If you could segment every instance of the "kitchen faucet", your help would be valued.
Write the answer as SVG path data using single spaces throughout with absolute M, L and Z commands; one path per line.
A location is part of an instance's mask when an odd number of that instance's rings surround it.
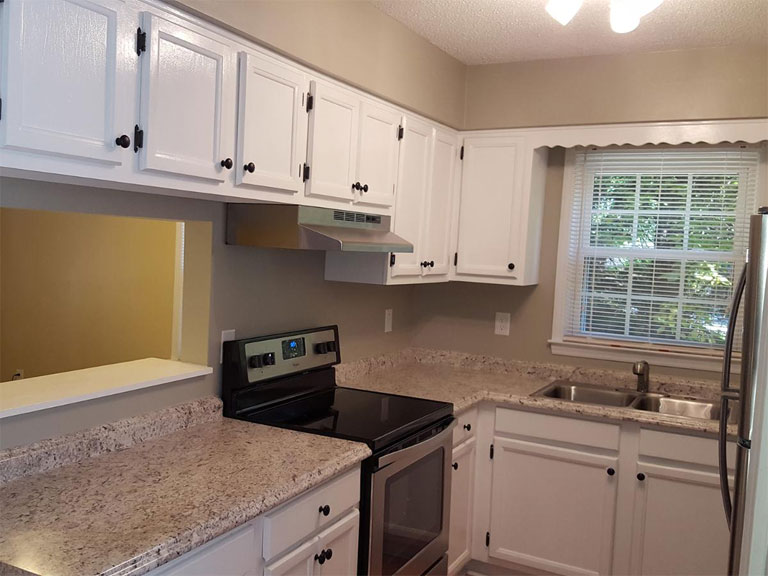
M 648 361 L 639 361 L 634 363 L 632 368 L 633 374 L 638 375 L 637 388 L 638 392 L 649 392 L 649 377 L 650 367 Z

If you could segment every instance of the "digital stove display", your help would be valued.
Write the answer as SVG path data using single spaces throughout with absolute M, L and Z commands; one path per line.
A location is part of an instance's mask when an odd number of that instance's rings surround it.
M 295 339 L 290 339 L 282 341 L 282 356 L 284 360 L 287 360 L 304 356 L 306 354 L 305 347 L 305 342 L 304 338 L 297 338 Z

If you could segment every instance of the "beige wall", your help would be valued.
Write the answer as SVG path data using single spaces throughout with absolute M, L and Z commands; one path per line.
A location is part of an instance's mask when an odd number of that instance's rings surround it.
M 553 355 L 547 342 L 551 337 L 555 284 L 555 276 L 564 162 L 564 148 L 551 150 L 547 177 L 541 253 L 540 280 L 536 286 L 515 287 L 458 282 L 421 286 L 415 293 L 414 309 L 419 313 L 417 328 L 412 341 L 415 346 L 452 350 L 516 360 L 555 363 L 630 371 L 629 364 Z M 715 379 L 719 375 L 712 372 L 699 372 L 652 366 L 653 373 L 681 375 L 691 378 Z M 511 312 L 511 328 L 509 336 L 494 336 L 495 312 Z
M 12 179 L 0 178 L 0 202 L 5 207 L 106 214 L 178 220 L 211 222 L 213 231 L 211 305 L 207 358 L 214 371 L 211 376 L 119 395 L 65 407 L 0 420 L 0 449 L 81 429 L 220 392 L 219 342 L 221 330 L 235 328 L 238 338 L 335 323 L 339 324 L 342 341 L 342 360 L 347 361 L 400 349 L 410 344 L 414 327 L 413 286 L 385 287 L 329 282 L 324 281 L 324 252 L 259 249 L 224 245 L 224 203 Z M 384 334 L 384 311 L 387 307 L 394 310 L 393 332 Z
M 466 66 L 365 1 L 355 0 L 177 0 L 176 3 L 192 9 L 202 16 L 219 22 L 261 43 L 274 48 L 319 70 L 431 118 L 457 128 L 462 127 L 464 111 L 464 89 Z
M 465 128 L 472 129 L 556 125 L 753 117 L 768 117 L 768 51 L 764 48 L 718 47 L 693 50 L 537 61 L 469 67 L 467 72 Z
M 26 378 L 148 357 L 170 358 L 176 240 L 175 222 L 0 208 L 0 381 L 8 381 L 16 369 L 23 369 Z

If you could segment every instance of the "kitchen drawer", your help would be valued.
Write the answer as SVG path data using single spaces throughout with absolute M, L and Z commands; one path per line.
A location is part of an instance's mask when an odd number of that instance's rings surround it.
M 618 425 L 595 422 L 573 418 L 534 413 L 501 408 L 496 408 L 496 432 L 498 432 L 558 442 L 583 445 L 611 450 L 618 450 L 620 430 Z
M 360 471 L 358 467 L 273 511 L 266 514 L 264 518 L 263 539 L 264 560 L 268 561 L 321 528 L 329 525 L 358 503 L 360 499 Z M 324 506 L 329 506 L 330 512 L 326 517 L 320 510 Z
M 641 459 L 645 456 L 714 467 L 718 467 L 718 444 L 717 439 L 664 432 L 653 430 L 641 429 L 639 451 Z M 736 443 L 727 442 L 727 457 L 729 464 L 729 468 L 735 468 Z
M 457 423 L 453 432 L 453 445 L 454 447 L 474 436 L 476 432 L 478 413 L 477 408 L 473 408 L 462 413 L 456 417 Z

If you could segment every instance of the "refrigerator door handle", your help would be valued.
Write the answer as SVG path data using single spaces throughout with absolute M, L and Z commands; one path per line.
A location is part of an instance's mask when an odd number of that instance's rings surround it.
M 739 392 L 730 389 L 730 375 L 736 324 L 739 310 L 746 283 L 747 266 L 745 265 L 742 271 L 733 297 L 725 343 L 721 387 L 722 392 L 718 440 L 718 459 L 721 493 L 727 523 L 730 529 L 732 513 L 732 503 L 729 484 L 727 458 L 727 431 L 729 407 L 729 400 L 739 400 Z

